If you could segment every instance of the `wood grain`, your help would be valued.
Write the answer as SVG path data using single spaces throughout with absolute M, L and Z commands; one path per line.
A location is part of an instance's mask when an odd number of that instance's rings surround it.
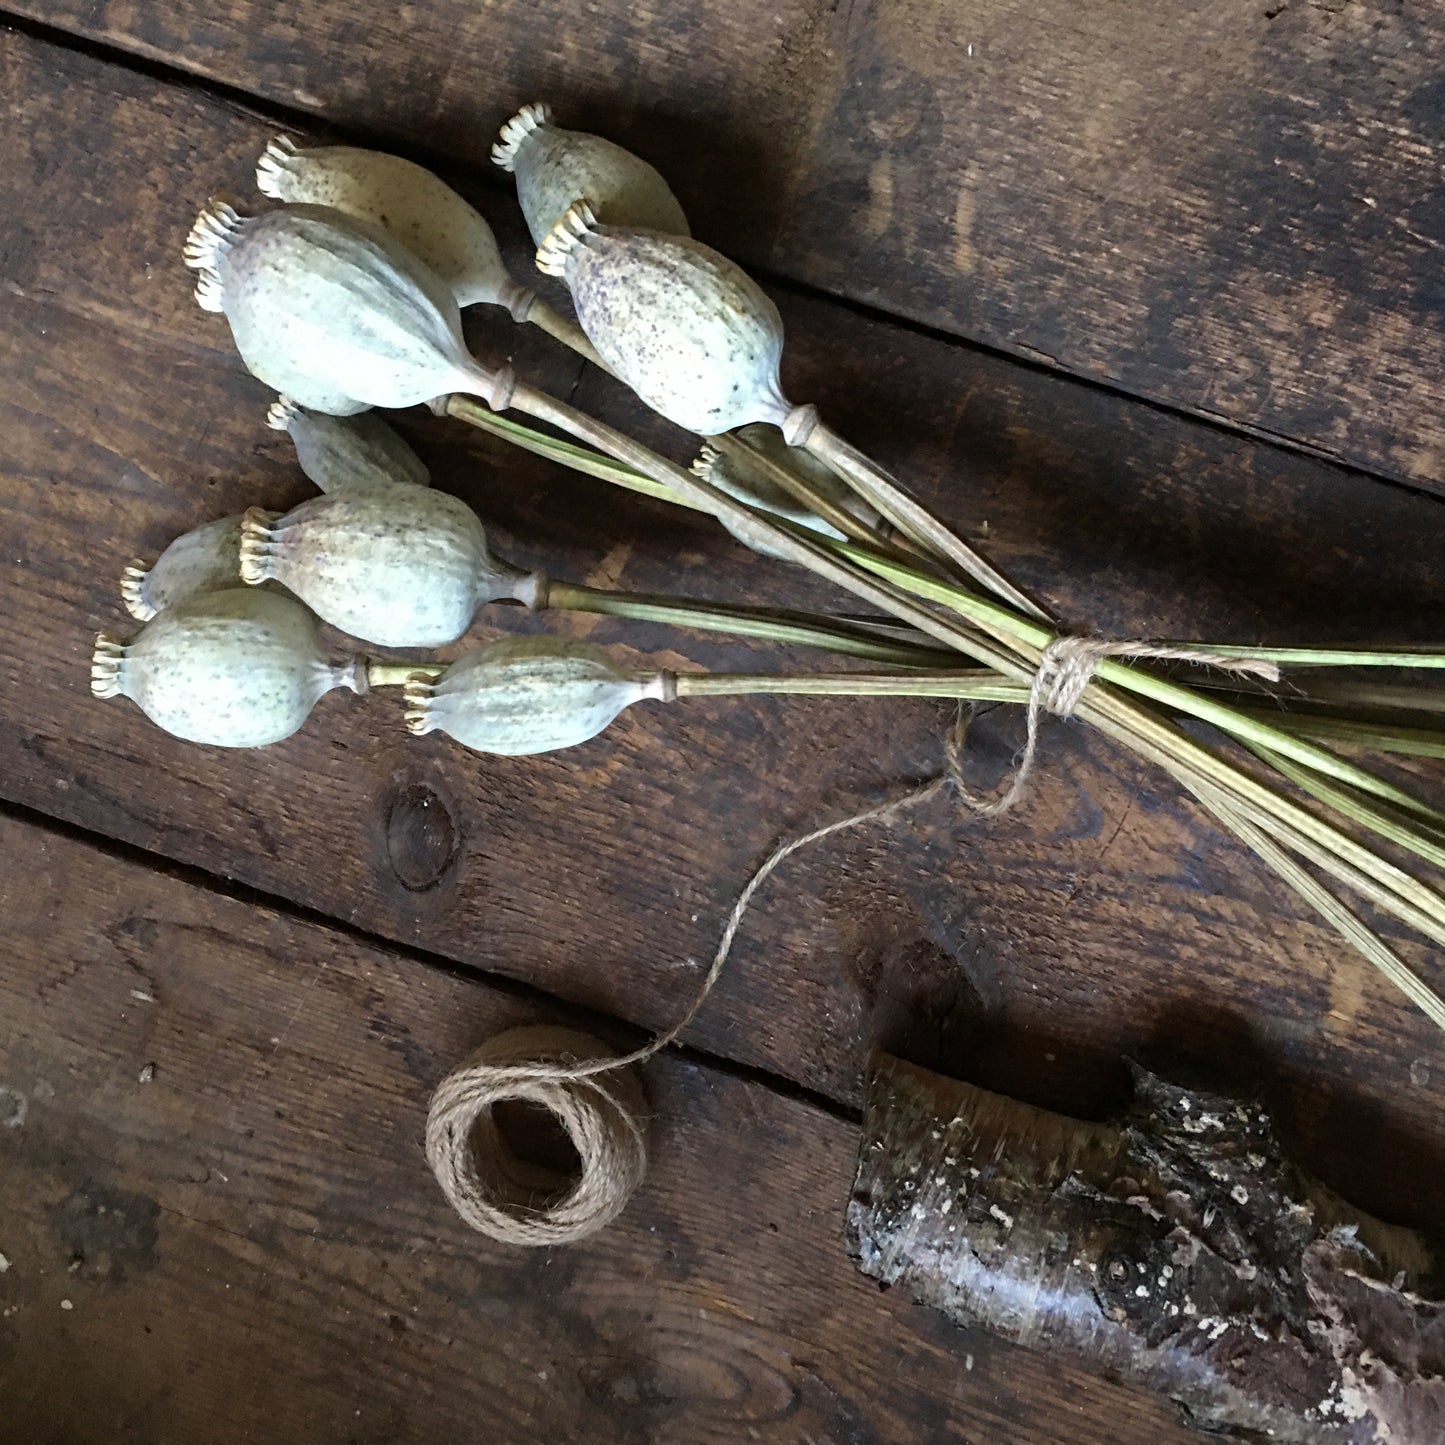
M 479 7 L 467 0 L 341 3 L 11 0 L 6 8 L 357 129 L 484 168 L 498 124 L 523 102 L 548 97 L 571 124 L 602 130 L 662 165 L 703 237 L 750 263 L 1081 375 L 1418 483 L 1445 484 L 1445 354 L 1438 275 L 1445 243 L 1438 180 L 1445 121 L 1445 13 L 1392 0 L 1196 0 L 1163 6 L 934 0 L 740 0 L 600 5 L 570 0 Z
M 195 207 L 218 184 L 241 188 L 267 126 L 227 105 L 12 33 L 0 40 L 4 85 L 17 118 L 0 233 L 5 279 L 0 355 L 6 630 L 0 795 L 477 969 L 523 978 L 568 999 L 651 1026 L 680 1013 L 737 889 L 778 838 L 934 770 L 947 710 L 933 704 L 751 701 L 636 711 L 588 747 L 537 759 L 479 759 L 438 738 L 407 739 L 393 698 L 326 698 L 302 734 L 265 752 L 231 754 L 189 746 L 156 731 L 129 705 L 91 701 L 85 682 L 93 629 L 123 626 L 114 587 L 121 565 L 204 519 L 304 494 L 284 441 L 259 424 L 267 398 L 231 355 L 222 323 L 193 307 L 177 253 Z M 1203 1055 L 1228 1072 L 1263 1072 L 1297 1154 L 1327 1180 L 1359 1174 L 1367 1208 L 1423 1222 L 1433 1205 L 1421 1181 L 1445 1161 L 1445 1071 L 1437 1035 L 1161 781 L 1075 727 L 1053 727 L 1034 794 L 1012 818 L 983 829 L 940 808 L 891 829 L 844 839 L 790 865 L 758 903 L 728 975 L 689 1036 L 701 1046 L 851 1102 L 868 1043 L 927 1002 L 918 1048 L 991 1087 L 1081 1109 L 1106 1109 L 1124 1086 L 1120 1056 L 1162 1046 Z M 1430 638 L 1440 619 L 1439 503 L 816 302 L 782 296 L 802 376 L 857 435 L 1077 622 L 1111 632 L 1272 638 Z M 439 482 L 480 506 L 505 553 L 573 580 L 801 604 L 833 601 L 802 576 L 744 553 L 712 528 L 514 457 L 422 415 L 412 429 Z M 476 631 L 547 626 L 638 649 L 669 663 L 738 666 L 748 652 L 651 628 L 497 613 Z M 603 377 L 582 377 L 570 358 L 493 331 L 541 379 L 623 423 L 642 420 Z M 1004 771 L 1020 740 L 1018 718 L 996 713 L 976 725 L 970 755 L 980 784 Z M 1438 963 L 1408 942 L 1402 948 L 1438 984 Z
M 7 954 L 0 984 L 0 1248 L 0 1378 L 7 1438 L 48 1441 L 485 1439 L 499 1441 L 981 1441 L 1159 1442 L 1189 1438 L 1164 1409 L 1128 1391 L 984 1337 L 952 1331 L 855 1274 L 840 1233 L 856 1144 L 855 1126 L 753 1084 L 670 1056 L 648 1068 L 653 1163 L 625 1215 L 596 1240 L 561 1252 L 508 1249 L 469 1233 L 451 1213 L 425 1167 L 421 1143 L 429 1087 L 485 1035 L 519 1021 L 519 1006 L 492 991 L 262 909 L 231 901 L 35 827 L 0 819 Z

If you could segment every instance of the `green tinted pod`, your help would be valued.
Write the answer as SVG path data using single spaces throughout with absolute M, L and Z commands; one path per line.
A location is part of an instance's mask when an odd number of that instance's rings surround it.
M 782 320 L 773 302 L 742 269 L 716 251 L 686 237 L 599 224 L 588 201 L 572 204 L 538 249 L 538 268 L 566 280 L 581 327 L 608 367 L 656 411 L 679 426 L 705 436 L 762 420 L 780 424 L 791 410 L 780 392 L 779 367 L 783 343 Z
M 295 599 L 271 592 L 242 588 L 198 594 L 161 612 L 128 644 L 101 632 L 92 659 L 91 691 L 99 698 L 128 697 L 160 728 L 189 741 L 227 747 L 259 747 L 284 739 L 301 727 L 318 699 L 333 688 L 367 689 L 364 674 L 355 659 L 335 665 L 320 652 L 314 616 Z
M 264 195 L 283 202 L 327 207 L 385 230 L 451 287 L 458 306 L 487 303 L 503 306 L 522 320 L 534 294 L 515 283 L 507 272 L 490 225 L 465 199 L 430 171 L 401 157 L 362 148 L 335 146 L 301 149 L 287 136 L 278 136 L 269 142 L 257 166 L 256 185 Z
M 347 486 L 379 482 L 399 482 L 422 486 L 430 485 L 429 471 L 406 442 L 382 418 L 371 413 L 340 417 L 307 410 L 283 395 L 273 403 L 266 415 L 267 426 L 290 435 L 303 471 L 322 492 L 331 492 Z
M 468 630 L 479 607 L 500 597 L 535 602 L 538 579 L 491 555 L 481 521 L 461 500 L 444 493 L 403 483 L 371 483 L 314 497 L 281 516 L 254 508 L 245 514 L 240 544 L 240 576 L 253 586 L 273 579 L 294 593 L 323 619 L 355 637 L 384 647 L 432 647 L 454 640 Z
M 649 229 L 685 236 L 691 234 L 683 210 L 661 174 L 648 163 L 603 137 L 557 127 L 549 105 L 539 103 L 524 106 L 503 128 L 491 154 L 495 164 L 515 175 L 518 198 L 534 242 L 538 246 L 576 198 L 586 196 L 604 224 Z
M 147 565 L 141 558 L 134 559 L 123 571 L 120 587 L 122 601 L 132 616 L 147 622 L 159 612 L 197 594 L 240 587 L 241 583 L 238 554 L 242 519 L 239 514 L 207 522 L 173 541 L 153 564 Z
M 505 638 L 465 655 L 432 681 L 416 676 L 405 685 L 406 725 L 414 735 L 440 730 L 476 751 L 506 755 L 534 754 L 574 746 L 599 734 L 628 706 L 647 697 L 665 699 L 673 695 L 669 673 L 635 673 L 618 667 L 602 648 L 554 637 Z
M 185 246 L 186 263 L 198 271 L 197 302 L 227 316 L 238 351 L 253 374 L 303 407 L 336 415 L 352 414 L 370 407 L 401 408 L 457 391 L 489 396 L 494 380 L 466 351 L 456 299 L 447 284 L 382 229 L 326 208 L 298 205 L 247 218 L 218 200 L 202 211 Z

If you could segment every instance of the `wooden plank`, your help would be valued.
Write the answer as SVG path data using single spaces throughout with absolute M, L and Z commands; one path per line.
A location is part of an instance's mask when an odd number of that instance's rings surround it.
M 670 1056 L 647 1069 L 653 1162 L 641 1191 L 615 1226 L 585 1245 L 558 1252 L 509 1249 L 472 1234 L 451 1214 L 425 1167 L 420 1146 L 429 1087 L 481 1038 L 520 1019 L 516 1001 L 313 926 L 215 895 L 34 827 L 0 819 L 7 957 L 0 984 L 0 1253 L 0 1379 L 8 1428 L 31 1440 L 484 1439 L 512 1441 L 687 1439 L 984 1440 L 1162 1441 L 1188 1438 L 1165 1410 L 1127 1391 L 978 1335 L 952 1331 L 856 1275 L 842 1247 L 841 1226 L 856 1145 L 856 1127 L 762 1087 Z
M 9 288 L 0 351 L 4 531 L 18 565 L 0 575 L 8 632 L 2 796 L 480 968 L 525 978 L 569 999 L 654 1026 L 680 1013 L 737 889 L 777 838 L 935 768 L 947 710 L 932 704 L 747 702 L 637 711 L 588 747 L 535 760 L 479 759 L 438 738 L 407 739 L 393 698 L 328 698 L 299 736 L 258 754 L 202 750 L 157 733 L 131 707 L 86 696 L 88 641 L 96 625 L 122 626 L 113 580 L 124 560 L 207 518 L 303 495 L 284 441 L 258 425 L 265 397 L 227 351 L 223 327 L 194 308 L 175 254 L 195 204 L 218 181 L 243 175 L 267 128 L 226 106 L 12 34 L 0 48 L 17 124 L 19 196 L 0 211 Z M 1158 1045 L 1205 1053 L 1227 1069 L 1267 1072 L 1280 1113 L 1304 1133 L 1303 1160 L 1327 1179 L 1363 1175 L 1376 1213 L 1428 1212 L 1421 1163 L 1445 1152 L 1445 1072 L 1430 1028 L 1156 777 L 1074 727 L 1056 726 L 1028 803 L 985 830 L 943 808 L 789 863 L 751 917 L 732 968 L 689 1037 L 702 1046 L 852 1102 L 867 1041 L 916 1003 L 971 1077 L 1043 1101 L 1106 1109 L 1122 1086 L 1119 1057 Z M 932 499 L 1058 600 L 1066 615 L 1110 632 L 1276 638 L 1419 636 L 1441 612 L 1435 502 L 820 305 L 783 297 L 801 358 L 840 411 L 850 393 L 875 399 L 862 434 Z M 525 462 L 422 416 L 416 427 L 439 479 L 495 521 L 501 550 L 570 578 L 797 604 L 829 597 L 790 570 L 750 557 L 710 528 Z M 607 622 L 577 630 L 673 660 L 736 666 L 743 650 Z M 971 753 L 981 785 L 1005 768 L 1019 742 L 1018 717 L 995 714 L 976 727 Z M 576 394 L 622 422 L 637 415 L 596 377 Z M 500 612 L 477 629 L 569 625 Z M 564 356 L 547 378 L 565 387 L 577 374 Z M 875 377 L 916 378 L 912 395 Z M 1438 982 L 1438 962 L 1404 948 Z
M 1437 278 L 1445 238 L 1437 196 L 1444 109 L 1445 20 L 1438 8 L 1373 0 L 1203 0 L 1157 7 L 937 0 L 837 5 L 820 0 L 700 0 L 679 13 L 657 4 L 610 6 L 546 0 L 520 8 L 441 0 L 422 5 L 225 0 L 210 4 L 100 5 L 87 0 L 12 0 L 7 8 L 373 134 L 447 153 L 481 170 L 499 123 L 523 101 L 550 97 L 571 123 L 600 129 L 654 158 L 674 181 L 700 235 L 749 263 L 1205 416 L 1299 441 L 1323 454 L 1433 487 L 1445 481 L 1445 353 Z

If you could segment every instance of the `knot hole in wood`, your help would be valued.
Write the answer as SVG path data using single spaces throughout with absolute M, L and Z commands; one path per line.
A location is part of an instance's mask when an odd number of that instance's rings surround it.
M 395 875 L 405 889 L 412 892 L 424 892 L 435 888 L 455 865 L 460 849 L 460 833 L 451 811 L 441 796 L 425 783 L 411 783 L 399 788 L 393 798 L 387 816 L 385 834 L 387 859 Z

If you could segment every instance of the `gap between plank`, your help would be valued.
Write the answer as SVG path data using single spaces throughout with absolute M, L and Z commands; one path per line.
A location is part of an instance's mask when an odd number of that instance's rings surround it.
M 314 908 L 145 847 L 99 832 L 0 796 L 0 817 L 40 832 L 91 849 L 111 859 L 146 870 L 181 885 L 254 908 L 265 909 L 293 923 L 323 930 L 346 941 L 416 964 L 473 987 L 487 988 L 565 1019 L 581 1029 L 627 1035 L 629 1049 L 651 1037 L 654 1031 L 633 1021 L 559 997 L 532 983 L 389 938 Z M 742 1082 L 760 1085 L 779 1097 L 810 1107 L 854 1128 L 861 1128 L 861 1110 L 762 1066 L 751 1065 L 681 1041 L 668 1047 L 667 1052 L 689 1063 Z
M 1445 493 L 1400 475 L 1373 470 L 1313 444 L 1274 431 L 1172 403 L 1041 360 L 1037 354 L 989 343 L 832 292 L 795 277 L 749 266 L 749 273 L 769 286 L 789 294 L 832 305 L 864 319 L 1015 366 L 1229 436 L 1246 439 L 1274 450 L 1319 462 L 1343 474 L 1445 503 Z M 230 110 L 331 141 L 384 149 L 499 195 L 511 193 L 493 174 L 461 168 L 453 157 L 383 131 L 338 125 L 322 114 L 290 106 L 174 63 L 0 9 L 0 27 L 56 48 L 80 55 L 208 99 Z

